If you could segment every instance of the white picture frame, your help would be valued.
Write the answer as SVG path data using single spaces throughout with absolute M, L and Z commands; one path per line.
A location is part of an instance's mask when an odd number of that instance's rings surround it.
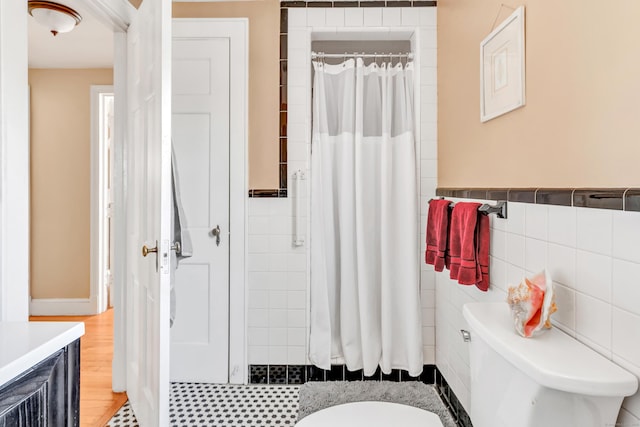
M 524 6 L 520 6 L 485 38 L 480 44 L 480 122 L 485 122 L 525 105 L 525 19 Z

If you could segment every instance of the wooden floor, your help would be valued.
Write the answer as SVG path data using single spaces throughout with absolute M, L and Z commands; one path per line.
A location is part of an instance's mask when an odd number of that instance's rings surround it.
M 81 374 L 80 397 L 80 426 L 85 427 L 103 427 L 117 411 L 127 400 L 126 393 L 113 393 L 111 388 L 112 374 L 113 340 L 113 310 L 109 309 L 103 314 L 92 316 L 31 316 L 30 321 L 83 321 L 85 325 L 85 334 L 81 339 Z

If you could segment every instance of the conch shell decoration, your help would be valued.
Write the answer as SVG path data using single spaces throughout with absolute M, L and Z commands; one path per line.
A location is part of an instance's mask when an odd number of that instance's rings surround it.
M 531 337 L 540 333 L 545 329 L 551 328 L 550 317 L 557 309 L 554 296 L 552 281 L 547 271 L 545 270 L 529 278 L 524 278 L 518 286 L 509 286 L 507 301 L 509 303 L 514 320 L 516 330 L 522 337 Z

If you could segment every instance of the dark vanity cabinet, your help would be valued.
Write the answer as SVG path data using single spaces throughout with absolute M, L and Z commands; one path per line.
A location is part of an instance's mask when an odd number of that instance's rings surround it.
M 80 355 L 80 340 L 76 339 L 68 345 L 0 387 L 0 427 L 71 427 L 80 425 L 79 411 Z

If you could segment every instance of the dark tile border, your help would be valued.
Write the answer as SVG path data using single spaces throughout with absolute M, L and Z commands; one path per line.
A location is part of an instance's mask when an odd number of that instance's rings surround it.
M 617 210 L 640 212 L 640 188 L 501 188 L 489 188 L 485 189 L 479 188 L 445 188 L 441 187 L 436 189 L 436 196 L 488 200 L 505 200 L 524 203 L 580 207 Z
M 363 380 L 366 381 L 380 381 L 382 377 L 382 373 L 380 367 L 378 367 L 374 373 L 370 376 L 365 376 L 363 372 Z
M 509 201 L 525 203 L 535 203 L 536 189 L 519 189 L 515 190 L 508 190 L 507 200 Z
M 412 7 L 412 2 L 409 0 L 394 0 L 396 1 L 391 1 L 387 2 L 387 7 Z
M 573 189 L 545 189 L 541 188 L 537 190 L 535 196 L 535 204 L 543 204 L 563 206 L 572 206 Z
M 424 365 L 423 370 L 423 371 L 420 376 L 420 381 L 427 384 L 435 384 L 436 382 L 436 378 L 438 370 L 436 366 L 434 365 Z
M 253 198 L 287 198 L 287 188 L 282 188 L 280 189 L 260 189 L 248 190 L 248 197 Z
M 287 365 L 287 384 L 291 385 L 302 384 L 305 382 L 305 377 L 306 369 L 305 365 Z
M 460 189 L 448 188 L 437 188 L 436 191 L 436 195 L 442 197 L 462 197 L 462 191 L 464 191 Z
M 281 385 L 288 384 L 288 365 L 268 365 L 268 384 Z
M 288 8 L 323 7 L 327 8 L 336 7 L 437 7 L 437 1 L 411 0 L 370 0 L 354 1 L 350 0 L 340 1 L 309 1 L 285 0 L 280 2 L 281 8 Z
M 346 369 L 344 365 L 332 365 L 330 370 L 326 371 L 326 381 L 345 381 L 345 375 Z
M 435 384 L 438 371 L 436 365 L 424 365 L 422 374 L 418 377 L 411 377 L 407 371 L 395 369 L 388 375 L 383 374 L 379 367 L 373 375 L 369 377 L 365 376 L 362 369 L 355 371 L 349 371 L 345 365 L 332 365 L 330 370 L 324 370 L 312 365 L 249 365 L 249 384 L 300 384 L 313 381 L 391 381 L 395 382 L 416 381 L 421 381 L 427 384 Z
M 470 417 L 447 382 L 446 380 L 437 367 L 434 367 L 434 375 L 436 388 L 442 400 L 453 417 L 458 427 L 473 427 Z
M 437 7 L 437 1 L 401 0 L 326 1 L 309 1 L 287 0 L 280 2 L 280 80 L 279 159 L 279 180 L 277 189 L 249 189 L 248 197 L 287 198 L 288 175 L 287 154 L 287 114 L 288 110 L 287 101 L 288 30 L 288 8 L 296 8 L 369 7 Z
M 268 384 L 268 365 L 250 365 L 249 370 L 249 384 Z
M 456 422 L 458 427 L 473 427 L 469 416 L 442 374 L 435 365 L 423 365 L 423 371 L 419 377 L 411 377 L 407 371 L 395 369 L 388 375 L 383 374 L 379 367 L 373 375 L 369 377 L 364 376 L 363 371 L 348 371 L 344 365 L 332 365 L 330 370 L 324 370 L 312 365 L 249 365 L 249 384 L 299 385 L 307 382 L 344 381 L 391 381 L 395 382 L 412 381 L 420 381 L 426 384 L 435 385 L 437 392 Z
M 311 2 L 307 2 L 307 7 L 326 8 L 334 7 L 333 6 L 333 2 L 331 1 L 315 1 Z
M 573 193 L 573 206 L 606 209 L 623 210 L 624 206 L 624 197 L 625 189 L 576 189 Z
M 625 209 L 623 210 L 630 211 L 640 212 L 640 189 L 628 189 L 625 193 L 624 199 Z
M 489 200 L 507 200 L 508 194 L 508 190 L 502 189 L 487 189 L 486 199 Z
M 359 3 L 358 1 L 335 1 L 333 7 L 358 7 Z
M 312 365 L 306 365 L 306 373 L 305 382 L 312 382 L 316 381 L 316 382 L 320 381 L 321 382 L 326 381 L 326 371 Z
M 400 374 L 400 370 L 396 369 L 393 369 L 389 375 L 382 373 L 381 377 L 383 381 L 401 382 L 400 381 L 401 379 Z

